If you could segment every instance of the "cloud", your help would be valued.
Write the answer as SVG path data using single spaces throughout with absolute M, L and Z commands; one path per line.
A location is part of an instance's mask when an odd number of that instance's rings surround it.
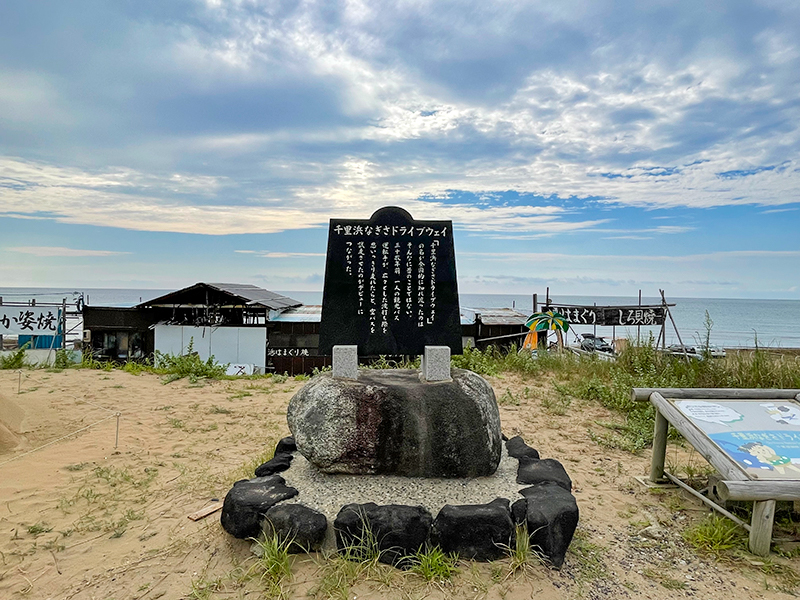
M 14 252 L 32 255 L 39 257 L 100 257 L 130 254 L 130 252 L 99 250 L 77 249 L 65 247 L 47 246 L 19 246 L 17 247 L 9 247 L 5 249 Z
M 409 3 L 309 2 L 263 6 L 252 2 L 146 3 L 53 5 L 47 14 L 19 2 L 0 26 L 0 78 L 9 83 L 0 92 L 5 157 L 0 163 L 0 205 L 7 214 L 141 230 L 207 234 L 264 233 L 324 227 L 330 217 L 363 217 L 385 203 L 401 205 L 422 216 L 449 214 L 464 230 L 521 240 L 597 228 L 607 221 L 558 210 L 558 200 L 603 201 L 609 207 L 705 208 L 736 205 L 778 207 L 795 202 L 800 193 L 800 52 L 795 38 L 800 14 L 794 2 L 750 3 L 721 9 L 686 0 L 664 8 L 602 1 L 580 6 L 490 1 Z M 549 205 L 503 206 L 489 197 L 507 189 L 555 200 Z M 454 189 L 489 198 L 486 203 L 447 204 L 436 200 Z
M 291 252 L 269 251 L 239 250 L 235 250 L 236 253 L 248 254 L 252 254 L 262 258 L 297 258 L 320 257 L 325 257 L 326 253 L 301 253 Z

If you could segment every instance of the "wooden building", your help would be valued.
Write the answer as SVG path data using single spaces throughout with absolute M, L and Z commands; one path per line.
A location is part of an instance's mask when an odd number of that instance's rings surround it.
M 90 348 L 96 357 L 113 361 L 139 360 L 152 356 L 156 350 L 166 354 L 186 354 L 190 344 L 203 360 L 213 355 L 218 362 L 253 366 L 258 371 L 295 374 L 309 374 L 316 368 L 331 366 L 331 357 L 319 354 L 319 329 L 321 318 L 321 305 L 303 305 L 298 301 L 252 285 L 215 283 L 198 283 L 191 286 L 142 303 L 130 308 L 96 307 L 85 306 L 83 310 L 85 347 Z M 470 346 L 484 349 L 489 345 L 504 346 L 521 342 L 522 337 L 515 335 L 527 331 L 524 325 L 528 315 L 511 308 L 462 308 L 460 312 L 464 348 Z M 361 357 L 366 363 L 378 357 Z

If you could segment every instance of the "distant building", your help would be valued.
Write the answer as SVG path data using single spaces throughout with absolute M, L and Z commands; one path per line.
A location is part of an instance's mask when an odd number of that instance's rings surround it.
M 252 366 L 256 371 L 295 374 L 310 373 L 315 369 L 331 365 L 331 357 L 318 354 L 321 305 L 303 305 L 298 301 L 252 285 L 216 283 L 198 283 L 191 286 L 128 308 L 84 306 L 83 310 L 84 328 L 84 347 L 91 350 L 96 358 L 115 361 L 140 360 L 152 356 L 156 350 L 165 354 L 185 354 L 190 346 L 204 360 L 213 355 L 218 362 Z M 490 344 L 501 345 L 520 344 L 528 315 L 511 308 L 462 308 L 460 312 L 464 346 L 484 348 Z
M 252 366 L 262 372 L 268 368 L 267 353 L 267 324 L 270 313 L 277 314 L 283 310 L 302 305 L 298 301 L 253 285 L 218 283 L 198 283 L 191 286 L 142 303 L 130 308 L 96 307 L 86 306 L 83 311 L 84 325 L 84 342 L 98 358 L 118 361 L 139 360 L 152 355 L 157 351 L 167 354 L 184 354 L 190 347 L 204 360 L 213 355 L 218 362 Z

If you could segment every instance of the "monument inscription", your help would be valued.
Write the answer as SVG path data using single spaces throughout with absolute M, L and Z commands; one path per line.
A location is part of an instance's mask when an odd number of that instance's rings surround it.
M 331 354 L 333 345 L 357 345 L 359 355 L 402 354 L 423 354 L 425 345 L 448 346 L 455 355 L 462 352 L 461 332 L 452 225 L 452 221 L 417 221 L 406 211 L 396 206 L 378 209 L 368 220 L 331 219 L 329 232 L 319 347 L 320 354 Z

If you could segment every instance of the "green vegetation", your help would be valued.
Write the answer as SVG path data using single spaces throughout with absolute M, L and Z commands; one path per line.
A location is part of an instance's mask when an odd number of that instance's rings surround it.
M 702 552 L 712 554 L 718 557 L 725 551 L 738 548 L 743 550 L 746 546 L 747 538 L 745 531 L 732 521 L 713 512 L 703 520 L 691 526 L 683 532 L 684 539 L 691 545 Z
M 450 580 L 454 575 L 458 573 L 457 564 L 458 560 L 457 556 L 444 553 L 439 546 L 432 546 L 419 551 L 412 556 L 412 566 L 410 571 L 418 575 L 428 582 L 437 582 L 442 583 Z
M 651 339 L 639 345 L 631 341 L 615 362 L 603 361 L 593 356 L 579 356 L 569 353 L 543 353 L 536 357 L 527 352 L 517 352 L 516 348 L 499 349 L 493 346 L 484 351 L 467 348 L 462 355 L 452 357 L 452 367 L 469 369 L 484 375 L 501 377 L 507 373 L 520 374 L 528 380 L 552 379 L 558 397 L 543 400 L 544 407 L 553 414 L 565 414 L 574 398 L 596 402 L 619 413 L 622 418 L 621 422 L 597 423 L 609 431 L 590 434 L 593 440 L 603 446 L 637 452 L 651 444 L 654 410 L 648 402 L 634 402 L 630 397 L 632 387 L 669 387 L 800 388 L 800 363 L 788 357 L 769 353 L 760 348 L 750 352 L 732 353 L 724 359 L 693 360 L 688 362 L 683 358 L 658 352 Z M 516 404 L 519 400 L 507 393 L 498 400 L 501 404 Z
M 0 356 L 0 369 L 19 369 L 26 366 L 25 359 L 25 353 L 30 344 L 28 343 L 11 354 L 6 356 Z
M 155 371 L 166 375 L 172 381 L 189 376 L 211 378 L 220 378 L 225 375 L 227 365 L 222 365 L 216 362 L 213 355 L 204 362 L 193 348 L 193 339 L 191 339 L 187 348 L 186 354 L 176 356 L 165 354 L 156 349 L 155 356 Z
M 259 557 L 252 569 L 258 573 L 267 598 L 282 598 L 286 597 L 285 583 L 291 579 L 291 566 L 289 552 L 289 547 L 293 540 L 281 538 L 273 534 L 256 540 L 259 550 Z

